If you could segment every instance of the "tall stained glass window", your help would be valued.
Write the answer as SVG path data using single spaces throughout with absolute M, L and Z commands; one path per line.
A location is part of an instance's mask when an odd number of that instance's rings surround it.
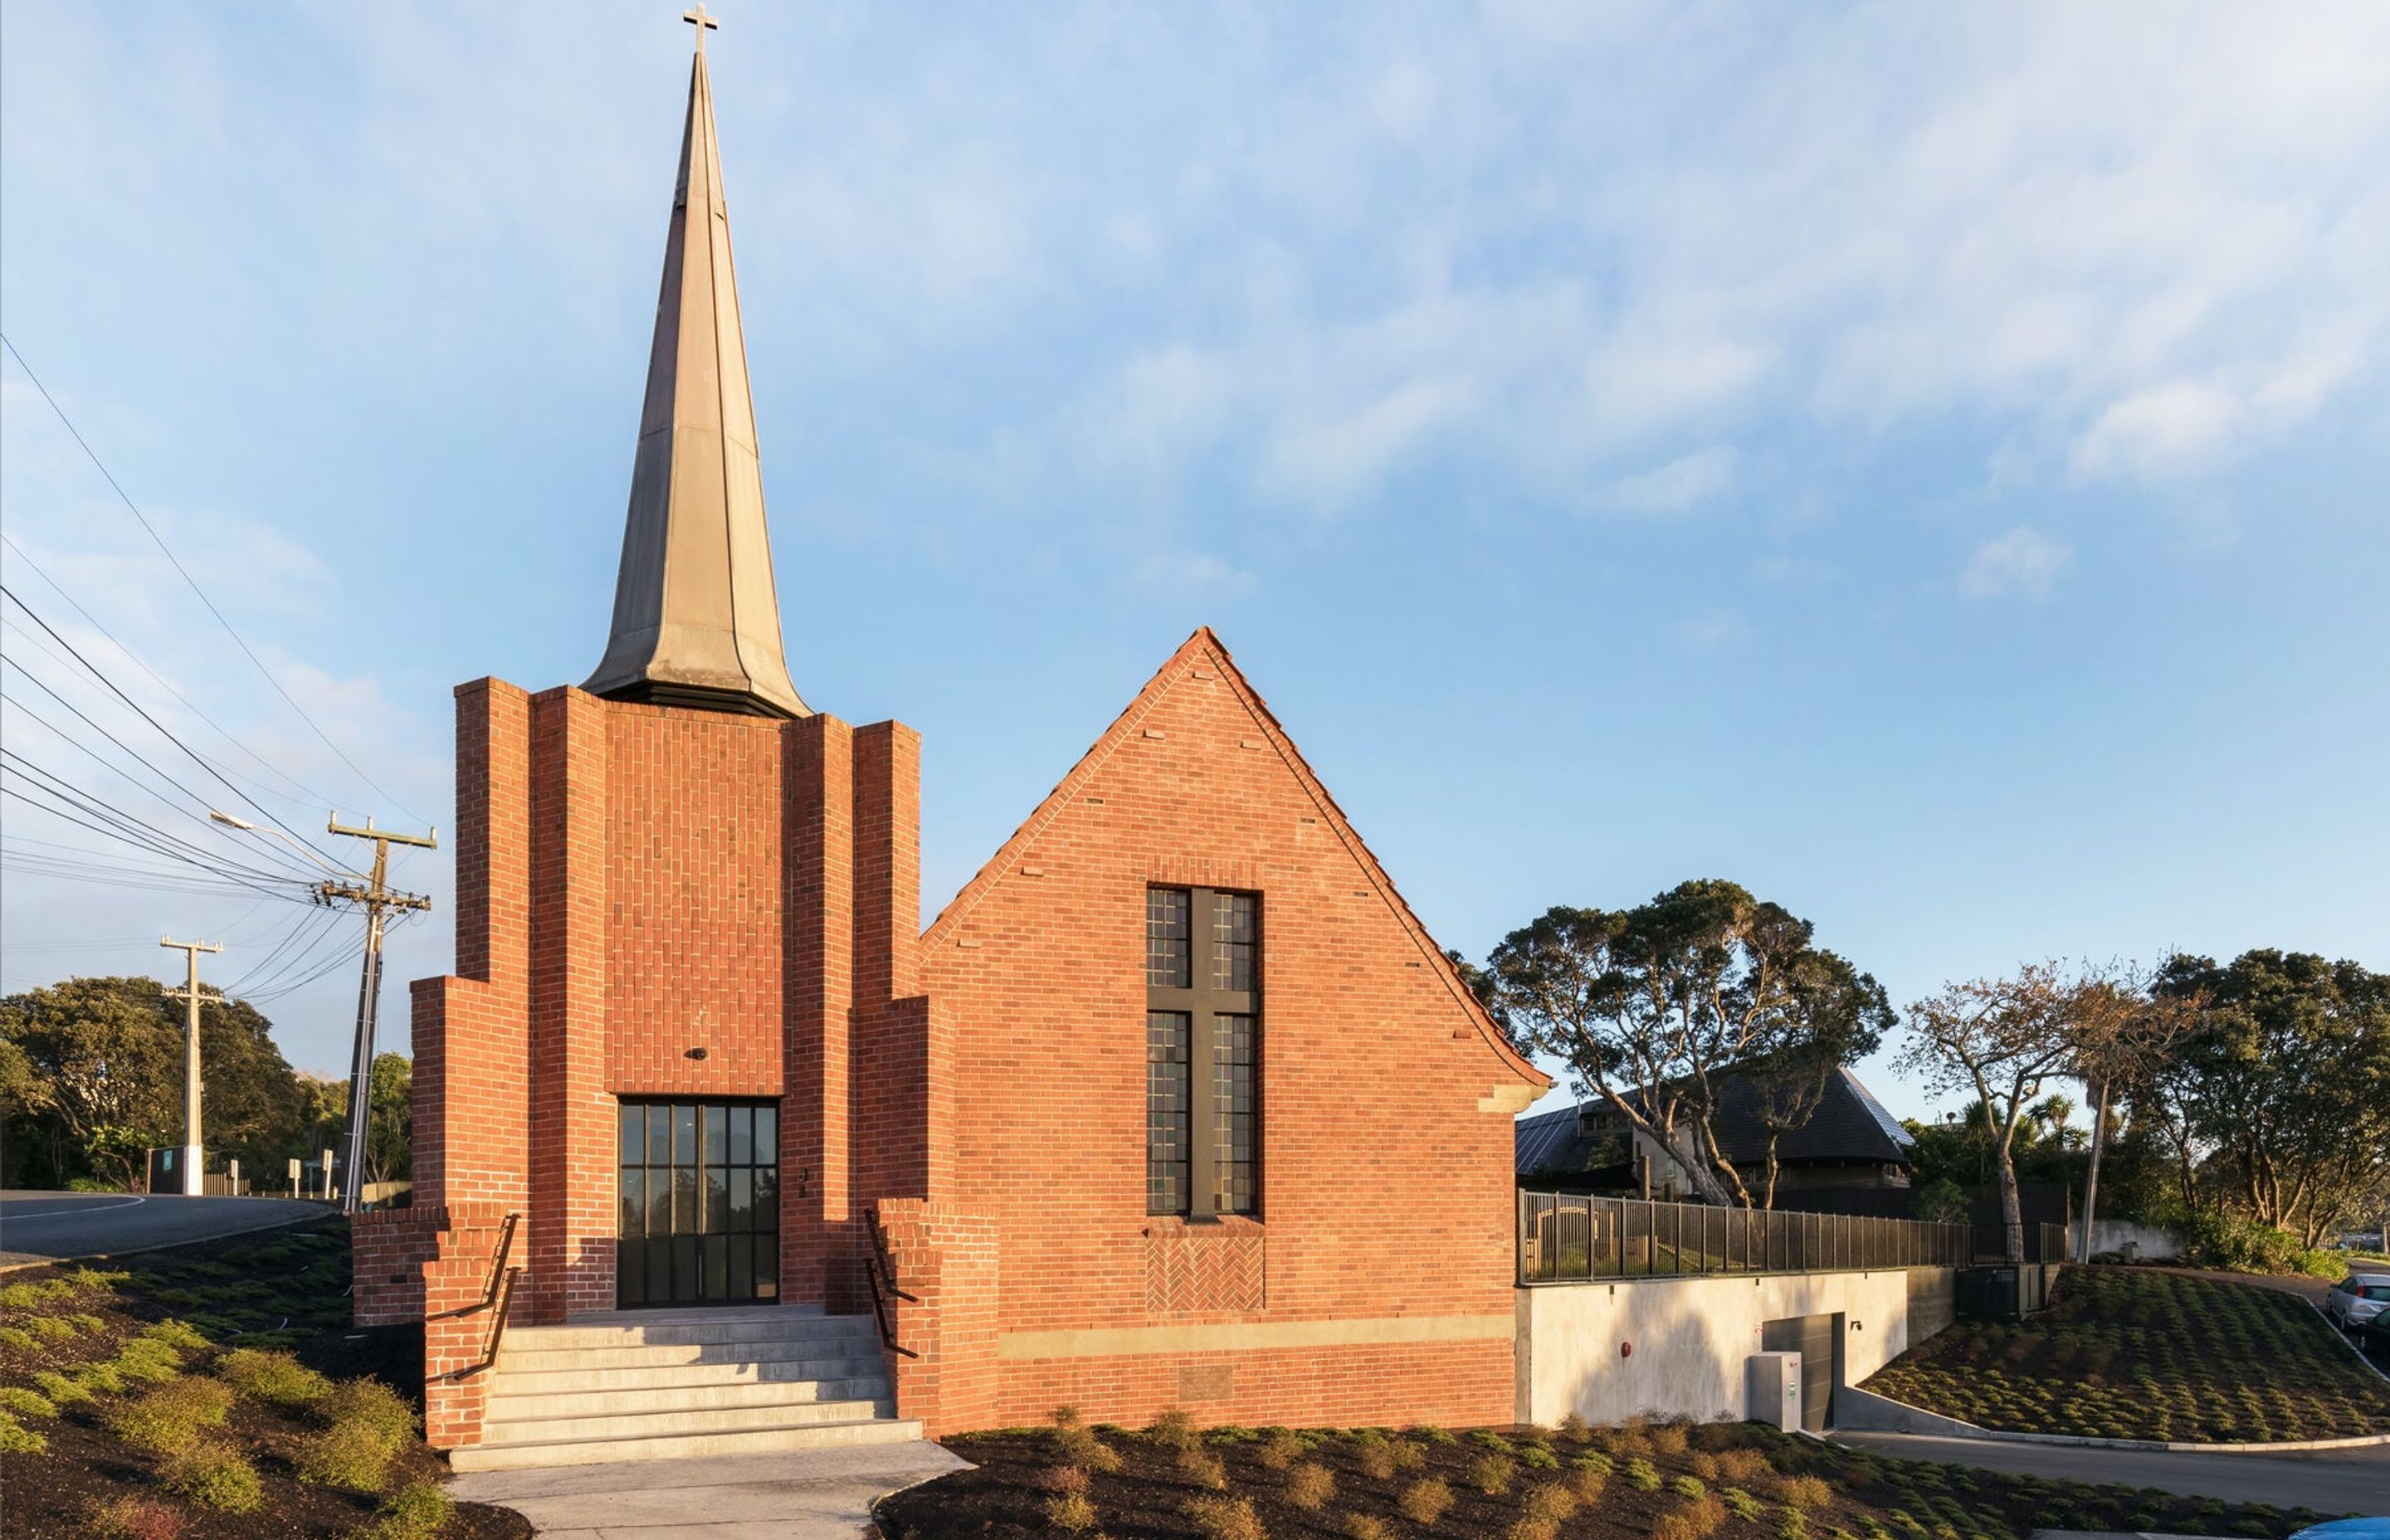
M 1258 1086 L 1262 973 L 1259 895 L 1204 888 L 1155 887 L 1148 891 L 1148 1213 L 1203 1219 L 1258 1213 L 1260 1114 Z

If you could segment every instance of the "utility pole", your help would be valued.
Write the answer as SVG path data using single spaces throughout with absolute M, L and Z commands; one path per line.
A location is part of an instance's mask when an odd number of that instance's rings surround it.
M 328 833 L 373 841 L 375 853 L 368 883 L 326 879 L 316 886 L 323 903 L 352 903 L 366 910 L 367 920 L 350 1090 L 350 1120 L 347 1138 L 348 1174 L 341 1190 L 343 1213 L 354 1213 L 359 1207 L 365 1171 L 371 1073 L 375 1056 L 376 1021 L 385 916 L 391 910 L 429 910 L 429 897 L 391 890 L 386 883 L 390 844 L 436 850 L 436 829 L 420 837 L 378 829 L 368 816 L 363 828 L 342 826 L 334 813 L 328 821 Z
M 186 954 L 187 982 L 185 990 L 164 990 L 168 998 L 180 998 L 186 1004 L 186 1077 L 185 1105 L 185 1136 L 180 1159 L 182 1166 L 182 1190 L 186 1196 L 204 1196 L 200 1032 L 200 1006 L 203 998 L 198 972 L 198 957 L 200 953 L 218 954 L 224 949 L 222 943 L 179 942 L 161 937 L 161 947 L 184 950 Z

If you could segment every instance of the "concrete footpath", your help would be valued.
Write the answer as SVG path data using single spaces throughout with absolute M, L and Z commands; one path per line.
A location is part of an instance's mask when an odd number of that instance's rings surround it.
M 2292 1508 L 2305 1507 L 2325 1514 L 2390 1515 L 2390 1446 L 2302 1454 L 2228 1456 L 1999 1442 L 1979 1439 L 1870 1431 L 1836 1431 L 1833 1441 L 1889 1457 L 1956 1463 L 1994 1470 L 2106 1484 L 2157 1488 L 2181 1495 Z
M 210 1239 L 271 1227 L 336 1212 L 324 1203 L 289 1199 L 101 1194 L 10 1190 L 0 1193 L 0 1268 L 46 1262 L 123 1254 Z
M 787 1453 L 476 1472 L 452 1478 L 446 1488 L 455 1498 L 506 1507 L 522 1514 L 547 1540 L 852 1540 L 864 1532 L 874 1501 L 896 1491 L 969 1466 L 935 1443 L 915 1443 L 825 1448 Z

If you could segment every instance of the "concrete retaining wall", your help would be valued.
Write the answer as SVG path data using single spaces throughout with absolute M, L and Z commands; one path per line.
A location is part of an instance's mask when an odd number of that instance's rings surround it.
M 1954 1309 L 1955 1274 L 1948 1268 L 1849 1273 L 1717 1277 L 1541 1285 L 1518 1289 L 1518 1418 L 1548 1426 L 1573 1412 L 1592 1423 L 1614 1423 L 1633 1415 L 1707 1420 L 1741 1419 L 1746 1414 L 1745 1360 L 1762 1348 L 1762 1326 L 1768 1320 L 1838 1313 L 1844 1315 L 1843 1382 L 1862 1381 L 1908 1347 L 1947 1326 Z

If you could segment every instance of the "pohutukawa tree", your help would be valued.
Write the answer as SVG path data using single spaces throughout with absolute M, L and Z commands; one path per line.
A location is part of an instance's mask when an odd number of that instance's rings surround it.
M 2076 1024 L 2087 991 L 2105 981 L 2076 981 L 2053 962 L 2024 966 L 2015 977 L 1948 984 L 1939 995 L 1909 1006 L 1907 1020 L 1909 1035 L 1900 1060 L 1937 1096 L 1972 1090 L 1977 1101 L 1971 1113 L 1979 1119 L 1992 1149 L 2002 1206 L 2005 1259 L 2013 1265 L 2024 1261 L 2024 1230 L 2013 1152 L 2018 1127 L 2029 1117 L 2046 1082 L 2070 1075 L 2076 1053 Z
M 1754 1195 L 1715 1136 L 1719 1092 L 1731 1073 L 1751 1077 L 1771 1121 L 1765 1200 L 1773 1201 L 1776 1141 L 1813 1115 L 1834 1069 L 1872 1049 L 1891 1014 L 1874 980 L 1814 944 L 1812 924 L 1727 880 L 1690 880 L 1626 912 L 1558 906 L 1505 938 L 1490 955 L 1481 993 L 1525 1046 L 1567 1060 L 1581 1095 L 1600 1097 L 1644 1140 L 1683 1161 L 1690 1181 L 1706 1202 L 1754 1204 Z
M 1818 950 L 1793 960 L 1782 1006 L 1765 1024 L 1754 1056 L 1741 1066 L 1756 1095 L 1756 1113 L 1766 1136 L 1765 1184 L 1759 1206 L 1772 1209 L 1780 1173 L 1779 1150 L 1782 1138 L 1806 1125 L 1822 1105 L 1831 1083 L 1842 1068 L 1875 1051 L 1898 1019 L 1880 983 L 1831 951 Z
M 2261 1223 L 2296 1231 L 2310 1247 L 2367 1212 L 2390 1177 L 2390 978 L 2346 960 L 2258 948 L 2224 966 L 2204 957 L 2174 956 L 2157 973 L 2152 991 L 2160 999 L 2188 1006 L 2189 1021 L 2176 1051 L 2133 1091 L 2137 1114 L 2145 1110 L 2175 1145 L 2186 1201 L 2204 1208 L 2212 1172 L 2232 1204 Z
M 2086 981 L 2075 1000 L 2074 1072 L 2092 1098 L 2093 1123 L 2084 1196 L 2082 1232 L 2076 1260 L 2088 1264 L 2094 1251 L 2093 1232 L 2103 1153 L 2108 1141 L 2113 1102 L 2118 1093 L 2148 1083 L 2159 1073 L 2204 1005 L 2204 995 L 2193 993 L 2178 996 L 2152 993 L 2138 968 L 2128 965 Z

